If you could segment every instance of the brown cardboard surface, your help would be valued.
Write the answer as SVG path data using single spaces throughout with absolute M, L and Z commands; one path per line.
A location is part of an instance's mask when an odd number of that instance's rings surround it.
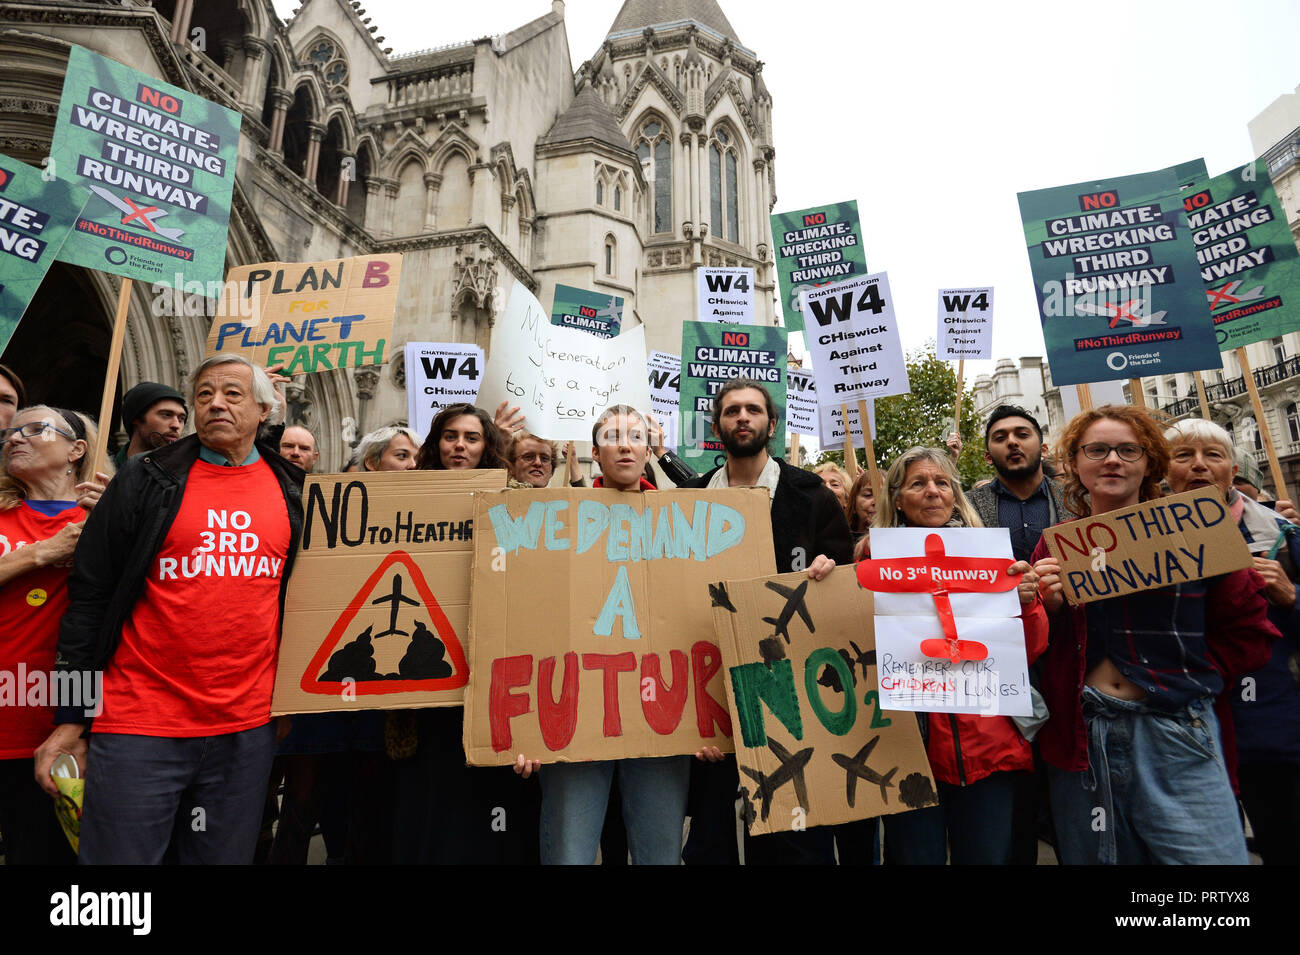
M 476 495 L 471 644 L 471 681 L 466 693 L 465 752 L 471 765 L 513 764 L 517 754 L 547 762 L 691 754 L 707 744 L 731 751 L 731 727 L 710 606 L 709 580 L 775 570 L 768 493 L 757 489 L 688 490 L 636 493 L 589 489 L 545 489 Z M 603 621 L 601 613 L 617 604 L 627 611 Z M 695 547 L 686 547 L 690 528 L 696 528 Z
M 233 268 L 227 274 L 225 287 L 207 340 L 206 354 L 237 353 L 264 367 L 283 364 L 287 375 L 383 363 L 390 359 L 392 329 L 403 255 L 395 253 L 304 263 L 267 262 Z
M 843 823 L 937 804 L 936 787 L 914 714 L 880 709 L 875 654 L 873 593 L 859 586 L 853 566 L 837 567 L 823 581 L 812 581 L 803 572 L 722 582 L 712 610 L 728 673 L 727 698 L 733 718 L 744 816 L 751 835 Z
M 272 710 L 273 714 L 369 709 L 391 709 L 460 704 L 469 678 L 468 624 L 473 535 L 473 492 L 500 490 L 507 477 L 502 470 L 383 472 L 309 476 L 304 487 L 304 533 L 288 586 Z
M 1251 566 L 1251 555 L 1217 488 L 1204 488 L 1165 497 L 1127 508 L 1054 526 L 1043 532 L 1050 552 L 1061 563 L 1063 588 L 1067 602 L 1076 606 L 1103 599 L 1211 577 Z

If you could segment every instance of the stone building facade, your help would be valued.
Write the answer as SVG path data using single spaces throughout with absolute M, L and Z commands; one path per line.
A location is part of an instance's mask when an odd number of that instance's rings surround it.
M 129 0 L 69 3 L 0 2 L 0 151 L 37 167 L 48 154 L 70 43 L 83 46 L 240 112 L 243 118 L 226 267 L 271 260 L 301 261 L 380 252 L 405 253 L 390 360 L 385 365 L 299 376 L 289 388 L 287 417 L 318 434 L 324 469 L 339 469 L 360 433 L 407 420 L 402 346 L 408 341 L 473 341 L 489 349 L 494 318 L 520 281 L 548 307 L 556 283 L 609 291 L 625 298 L 624 326 L 645 325 L 648 348 L 677 352 L 682 320 L 695 317 L 695 269 L 703 264 L 756 268 L 756 322 L 775 322 L 774 271 L 768 215 L 776 200 L 770 97 L 755 53 L 744 46 L 714 0 L 626 0 L 593 58 L 573 69 L 560 0 L 547 13 L 509 33 L 396 55 L 358 0 L 305 0 L 288 22 L 279 19 L 267 0 Z M 34 397 L 96 412 L 119 282 L 115 276 L 56 263 L 1 360 L 19 370 Z M 191 290 L 182 295 L 136 283 L 129 317 L 118 395 L 143 379 L 182 384 L 202 357 L 214 302 Z

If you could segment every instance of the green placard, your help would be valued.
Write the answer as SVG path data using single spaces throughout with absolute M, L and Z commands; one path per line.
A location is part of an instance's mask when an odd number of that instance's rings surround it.
M 1225 351 L 1300 330 L 1300 256 L 1263 158 L 1212 179 L 1201 178 L 1184 192 L 1184 206 L 1197 254 L 1220 350 Z
M 1018 194 L 1053 383 L 1063 385 L 1217 368 L 1221 363 L 1190 231 L 1187 226 L 1180 186 L 1205 167 L 1198 162 L 1148 173 L 1082 183 Z
M 776 405 L 777 427 L 768 444 L 769 455 L 784 456 L 787 378 L 788 332 L 783 328 L 760 326 L 741 327 L 713 322 L 685 321 L 683 327 L 680 390 L 681 425 L 679 455 L 695 470 L 703 472 L 724 464 L 726 455 L 722 443 L 711 434 L 713 396 L 732 378 L 748 377 L 763 383 Z
M 862 245 L 862 232 L 855 199 L 797 211 L 773 214 L 770 219 L 785 328 L 792 332 L 804 330 L 801 296 L 803 290 L 867 274 L 865 251 Z
M 584 331 L 601 338 L 612 338 L 619 334 L 624 301 L 622 297 L 564 285 L 556 285 L 551 313 L 552 324 Z
M 40 171 L 0 154 L 0 355 L 4 351 L 27 307 L 69 233 L 71 226 L 87 200 L 86 191 L 59 180 L 44 180 Z
M 58 177 L 89 189 L 91 196 L 59 256 L 59 260 L 144 281 L 175 287 L 184 281 L 222 283 L 241 115 L 85 49 L 72 46 L 51 151 Z

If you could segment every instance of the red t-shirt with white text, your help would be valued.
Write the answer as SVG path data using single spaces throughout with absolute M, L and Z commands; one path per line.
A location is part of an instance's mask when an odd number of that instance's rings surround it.
M 289 524 L 284 497 L 274 473 L 263 459 L 242 467 L 217 466 L 198 459 L 190 471 L 180 510 L 151 566 L 143 590 L 122 630 L 121 640 L 104 676 L 104 710 L 93 726 L 99 732 L 183 738 L 233 733 L 268 723 L 280 627 L 279 589 L 290 542 Z
M 68 604 L 66 584 L 71 564 L 71 558 L 58 565 L 34 569 L 0 586 L 0 759 L 29 758 L 54 729 L 50 676 L 53 672 L 59 624 Z M 26 545 L 54 537 L 65 525 L 85 520 L 86 511 L 74 506 L 48 517 L 25 502 L 0 512 L 0 557 Z

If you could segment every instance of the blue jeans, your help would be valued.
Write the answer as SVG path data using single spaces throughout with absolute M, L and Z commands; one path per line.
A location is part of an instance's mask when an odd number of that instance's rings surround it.
M 1217 721 L 1208 698 L 1196 699 L 1175 714 L 1153 710 L 1146 702 L 1117 699 L 1087 686 L 1083 691 L 1083 709 L 1088 731 L 1089 771 L 1073 773 L 1050 767 L 1051 798 L 1061 860 L 1066 865 L 1107 864 L 1248 864 L 1246 845 L 1235 799 L 1224 765 Z
M 572 763 L 558 763 L 544 766 L 539 774 L 542 792 L 540 847 L 542 864 L 588 865 L 595 862 L 613 775 L 617 768 L 629 851 L 634 865 L 679 865 L 691 765 L 689 755 Z
M 252 864 L 276 742 L 275 721 L 253 729 L 210 737 L 170 738 L 91 732 L 78 862 L 84 864 L 159 864 L 173 839 L 180 864 Z
M 1008 865 L 1011 861 L 1014 798 L 1017 778 L 1027 774 L 1014 772 L 996 772 L 965 787 L 937 782 L 940 805 L 883 816 L 886 864 L 945 866 L 950 852 L 952 865 Z

